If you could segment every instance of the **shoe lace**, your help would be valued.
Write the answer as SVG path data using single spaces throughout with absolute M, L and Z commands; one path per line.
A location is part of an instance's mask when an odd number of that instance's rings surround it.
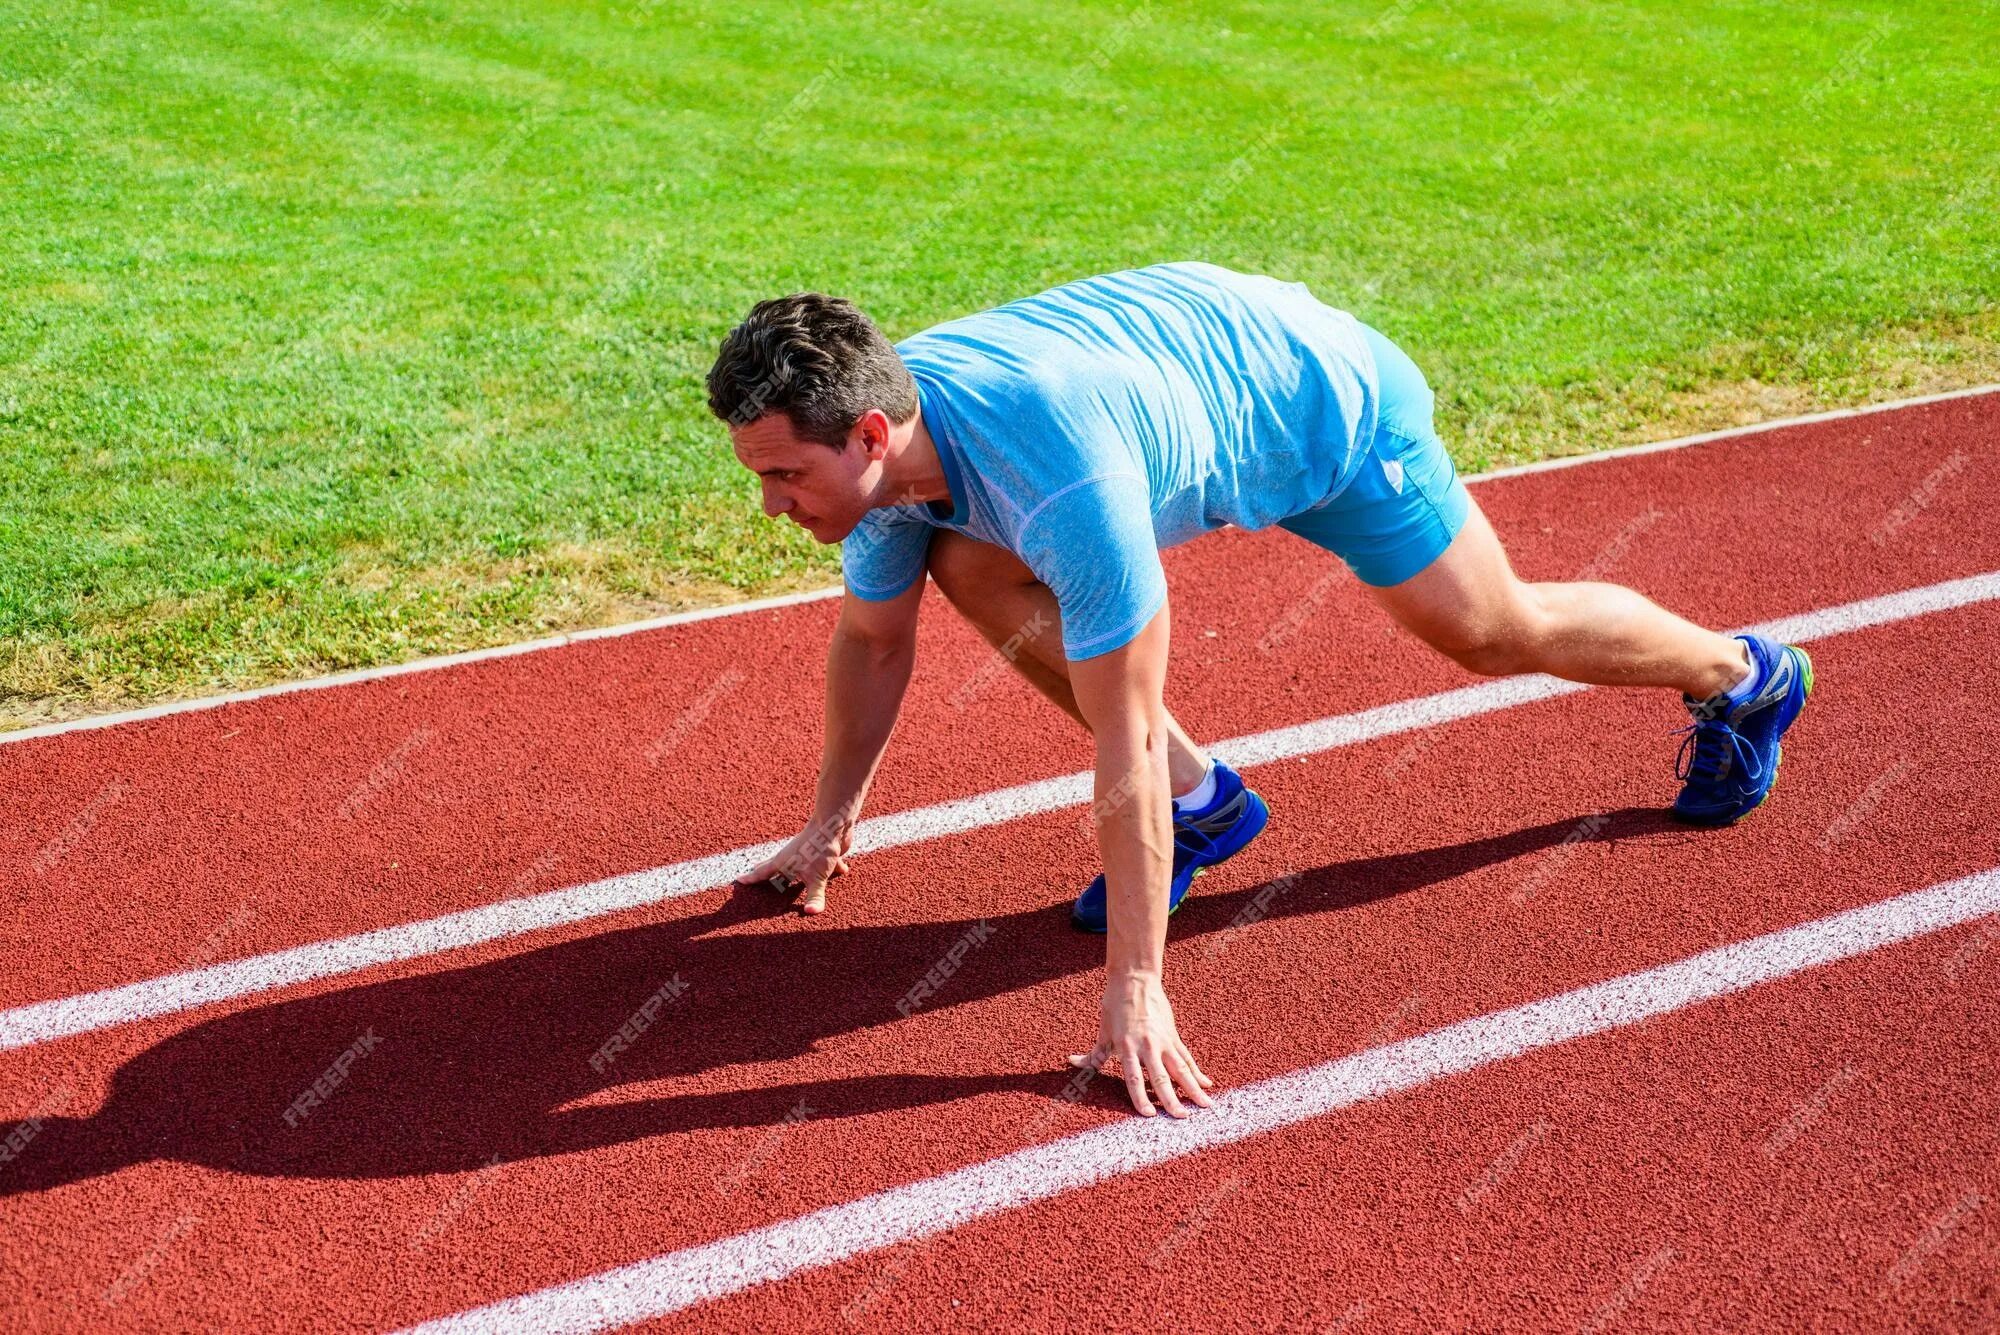
M 1178 854 L 1213 858 L 1215 848 L 1214 839 L 1193 825 L 1176 822 L 1174 828 L 1174 840 Z
M 1683 738 L 1676 761 L 1676 778 L 1685 781 L 1692 777 L 1703 782 L 1719 781 L 1726 760 L 1732 752 L 1739 769 L 1753 782 L 1762 779 L 1761 768 L 1754 748 L 1726 721 L 1715 719 L 1697 721 L 1677 731 Z
M 1177 866 L 1184 858 L 1198 856 L 1210 861 L 1216 860 L 1216 846 L 1214 837 L 1196 821 L 1182 816 L 1177 812 L 1174 816 L 1173 827 Z M 1220 833 L 1240 817 L 1241 803 L 1239 799 L 1205 814 L 1201 819 L 1221 826 Z

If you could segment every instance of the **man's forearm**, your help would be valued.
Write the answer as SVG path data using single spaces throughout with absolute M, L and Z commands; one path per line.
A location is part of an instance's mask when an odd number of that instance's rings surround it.
M 850 821 L 856 818 L 897 718 L 914 663 L 914 645 L 881 647 L 835 630 L 829 649 L 823 755 L 815 803 L 816 820 Z
M 1107 969 L 1112 981 L 1124 977 L 1162 977 L 1172 862 L 1172 830 L 1166 748 L 1163 733 L 1159 742 L 1149 747 L 1142 742 L 1099 747 L 1095 808 L 1107 886 Z
M 1211 1106 L 1210 1082 L 1180 1038 L 1163 980 L 1174 844 L 1168 766 L 1169 732 L 1162 697 L 1170 629 L 1167 609 L 1163 606 L 1131 642 L 1106 654 L 1072 662 L 1071 674 L 1079 707 L 1096 738 L 1095 819 L 1107 881 L 1107 975 L 1097 1043 L 1079 1062 L 1095 1070 L 1116 1059 L 1136 1111 L 1151 1116 L 1157 1104 L 1176 1117 L 1187 1113 L 1182 1097 L 1198 1106 Z

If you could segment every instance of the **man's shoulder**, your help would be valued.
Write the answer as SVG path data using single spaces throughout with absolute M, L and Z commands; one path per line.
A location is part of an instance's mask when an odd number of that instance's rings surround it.
M 840 557 L 845 581 L 865 598 L 888 596 L 908 586 L 912 568 L 920 574 L 923 555 L 929 544 L 929 529 L 938 526 L 922 517 L 922 505 L 893 505 L 869 509 L 840 542 Z
M 878 531 L 920 526 L 939 527 L 940 523 L 925 504 L 919 502 L 890 504 L 873 507 L 865 512 L 857 524 L 857 529 L 867 527 Z

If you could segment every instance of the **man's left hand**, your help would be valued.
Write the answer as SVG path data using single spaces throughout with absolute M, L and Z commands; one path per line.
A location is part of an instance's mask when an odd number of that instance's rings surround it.
M 1141 1115 L 1152 1116 L 1156 1110 L 1147 1085 L 1166 1112 L 1179 1119 L 1189 1112 L 1183 1100 L 1206 1109 L 1214 1103 L 1208 1092 L 1215 1083 L 1202 1072 L 1178 1034 L 1170 1004 L 1159 978 L 1149 975 L 1113 975 L 1104 997 L 1098 1043 L 1090 1053 L 1070 1058 L 1072 1065 L 1099 1069 L 1114 1056 L 1118 1059 L 1132 1104 Z

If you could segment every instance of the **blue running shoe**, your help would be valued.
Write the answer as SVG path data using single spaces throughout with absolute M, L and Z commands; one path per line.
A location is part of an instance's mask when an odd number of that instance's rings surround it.
M 1701 702 L 1683 696 L 1694 722 L 1687 728 L 1677 765 L 1677 776 L 1685 782 L 1671 813 L 1685 823 L 1722 827 L 1736 822 L 1763 803 L 1775 785 L 1781 757 L 1781 737 L 1799 715 L 1813 687 L 1813 666 L 1805 651 L 1755 635 L 1740 635 L 1761 675 L 1755 692 L 1739 700 L 1726 693 Z
M 1245 786 L 1238 773 L 1219 760 L 1215 761 L 1216 794 L 1207 806 L 1193 813 L 1174 813 L 1174 854 L 1169 913 L 1178 910 L 1198 872 L 1234 856 L 1265 829 L 1270 814 L 1263 798 Z M 1108 930 L 1106 880 L 1101 872 L 1073 905 L 1072 924 L 1083 931 L 1101 934 Z

